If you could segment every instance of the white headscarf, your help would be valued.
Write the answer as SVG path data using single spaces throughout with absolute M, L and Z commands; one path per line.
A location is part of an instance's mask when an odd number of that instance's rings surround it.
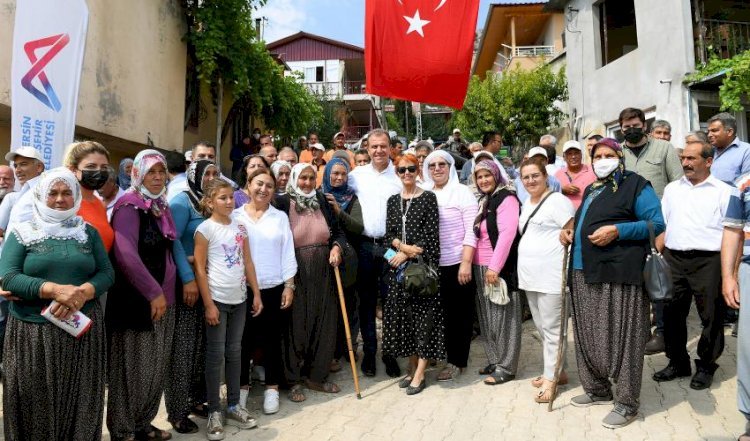
M 310 163 L 297 163 L 291 170 L 290 177 L 287 186 L 287 193 L 289 194 L 290 198 L 294 200 L 296 204 L 295 209 L 299 212 L 307 210 L 314 211 L 320 208 L 315 189 L 306 193 L 302 191 L 298 185 L 298 178 L 305 169 L 310 168 L 316 175 L 317 171 Z
M 292 166 L 288 161 L 282 160 L 276 160 L 270 167 L 272 173 L 273 173 L 274 177 L 278 179 L 281 168 L 285 167 L 291 170 L 292 170 Z
M 18 223 L 14 225 L 13 229 L 20 243 L 26 246 L 49 239 L 74 239 L 82 244 L 89 240 L 85 230 L 85 223 L 81 217 L 77 215 L 81 205 L 82 197 L 79 183 L 74 174 L 67 167 L 58 167 L 43 173 L 32 194 L 33 200 L 33 216 L 31 222 Z M 73 192 L 74 206 L 66 210 L 57 210 L 47 206 L 47 198 L 52 187 L 61 181 Z
M 460 183 L 453 156 L 444 150 L 435 150 L 426 157 L 423 164 L 423 175 L 424 183 L 420 186 L 426 190 L 430 190 L 434 192 L 437 198 L 438 206 L 443 207 L 452 207 L 477 206 L 476 198 L 468 187 Z M 431 176 L 429 168 L 430 163 L 438 158 L 442 158 L 449 164 L 449 178 L 447 183 L 440 189 L 435 189 L 435 183 Z

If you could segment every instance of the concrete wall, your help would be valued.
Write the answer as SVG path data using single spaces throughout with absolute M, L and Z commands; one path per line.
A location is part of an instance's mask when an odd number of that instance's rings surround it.
M 634 0 L 638 42 L 637 49 L 602 67 L 596 67 L 600 56 L 598 15 L 593 13 L 592 0 L 572 0 L 568 5 L 579 10 L 567 25 L 566 35 L 567 47 L 567 72 L 570 96 L 569 111 L 584 119 L 578 122 L 579 127 L 595 127 L 597 122 L 607 124 L 616 122 L 620 111 L 627 106 L 654 110 L 656 118 L 669 120 L 673 128 L 673 139 L 679 142 L 688 130 L 687 92 L 682 83 L 683 76 L 694 69 L 693 41 L 690 2 L 683 0 Z
M 76 120 L 77 132 L 82 138 L 102 140 L 117 158 L 134 154 L 146 144 L 148 133 L 155 146 L 168 149 L 182 149 L 185 100 L 186 46 L 182 39 L 186 30 L 182 11 L 178 0 L 131 0 L 127 1 L 87 0 L 90 14 Z M 11 72 L 11 48 L 15 11 L 15 0 L 0 0 L 0 72 Z M 0 104 L 10 106 L 10 75 L 0 75 Z M 0 155 L 8 150 L 10 139 L 5 130 L 0 127 Z M 0 126 L 8 122 L 0 120 Z

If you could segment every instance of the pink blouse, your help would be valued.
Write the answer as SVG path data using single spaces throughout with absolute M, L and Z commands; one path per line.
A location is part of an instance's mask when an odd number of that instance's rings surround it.
M 295 207 L 296 203 L 292 200 L 290 203 L 289 214 L 289 219 L 295 248 L 313 245 L 327 245 L 330 237 L 329 229 L 322 211 L 319 209 L 312 212 L 306 210 L 302 213 L 298 213 Z
M 486 219 L 481 222 L 480 227 L 480 236 L 478 240 L 473 263 L 479 265 L 487 266 L 491 270 L 499 273 L 502 269 L 510 253 L 510 249 L 518 229 L 519 217 L 519 205 L 518 200 L 514 197 L 506 197 L 496 210 L 498 227 L 498 236 L 497 245 L 493 251 L 487 228 L 487 223 Z

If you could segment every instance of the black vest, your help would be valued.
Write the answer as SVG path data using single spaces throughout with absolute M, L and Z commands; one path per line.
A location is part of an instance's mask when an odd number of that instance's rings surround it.
M 585 283 L 609 283 L 639 285 L 643 283 L 642 274 L 646 255 L 649 248 L 648 239 L 638 240 L 615 240 L 605 247 L 596 246 L 588 239 L 599 227 L 637 221 L 635 210 L 635 201 L 645 186 L 650 185 L 647 180 L 635 173 L 626 171 L 615 193 L 611 183 L 605 184 L 605 188 L 590 204 L 584 218 L 580 219 L 581 209 L 576 213 L 575 226 L 581 225 L 581 248 Z M 588 186 L 582 198 L 584 202 L 591 192 L 593 186 Z
M 493 251 L 496 246 L 499 234 L 497 223 L 497 209 L 506 197 L 512 197 L 517 199 L 516 194 L 506 189 L 501 189 L 500 191 L 492 195 L 488 203 L 488 210 L 486 219 L 487 229 Z M 503 267 L 500 272 L 500 276 L 505 280 L 509 290 L 516 290 L 518 285 L 517 270 L 517 253 L 520 236 L 517 229 L 508 257 Z

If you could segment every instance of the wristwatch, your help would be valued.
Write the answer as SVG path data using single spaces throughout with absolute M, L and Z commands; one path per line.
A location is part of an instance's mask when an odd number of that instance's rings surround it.
M 284 283 L 284 287 L 289 289 L 293 291 L 293 293 L 296 289 L 296 285 L 294 283 L 286 282 Z

